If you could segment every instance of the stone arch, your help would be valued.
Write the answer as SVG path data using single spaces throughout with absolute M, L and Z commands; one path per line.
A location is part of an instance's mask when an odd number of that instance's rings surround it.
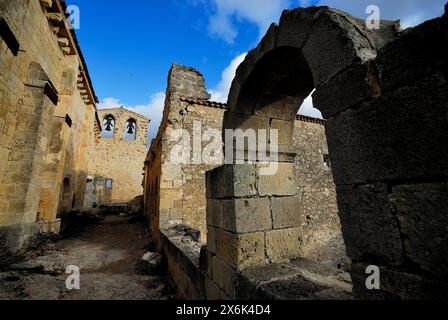
M 228 101 L 228 111 L 225 116 L 224 129 L 241 126 L 241 121 L 247 122 L 250 115 L 289 121 L 293 121 L 302 102 L 315 88 L 314 99 L 315 105 L 323 114 L 327 118 L 358 102 L 378 95 L 378 74 L 370 62 L 376 58 L 378 49 L 396 36 L 397 23 L 393 21 L 381 21 L 381 34 L 366 29 L 364 20 L 355 18 L 343 12 L 325 7 L 313 7 L 305 9 L 284 10 L 279 25 L 272 24 L 267 33 L 256 48 L 248 53 L 245 59 L 238 68 L 230 90 Z M 346 92 L 328 92 L 327 89 L 332 81 L 340 81 L 340 74 L 353 70 L 351 79 L 344 79 L 351 87 L 351 93 L 361 88 L 357 94 L 347 96 Z M 344 103 L 334 107 L 335 101 Z
M 278 159 L 272 160 L 278 168 L 274 175 L 260 174 L 261 164 L 234 164 L 235 157 L 229 159 L 228 151 L 237 149 L 225 139 L 226 160 L 229 164 L 207 173 L 208 205 L 206 218 L 219 228 L 218 221 L 224 209 L 228 220 L 226 228 L 230 233 L 219 231 L 215 243 L 208 242 L 208 247 L 213 247 L 222 241 L 218 237 L 226 236 L 226 241 L 247 254 L 243 257 L 237 252 L 222 254 L 216 248 L 216 257 L 238 271 L 262 265 L 267 261 L 272 263 L 300 256 L 300 224 L 290 223 L 287 227 L 275 228 L 275 211 L 292 213 L 301 201 L 297 186 L 297 178 L 294 172 L 292 143 L 294 123 L 298 109 L 306 97 L 315 89 L 313 96 L 314 106 L 322 112 L 324 118 L 331 119 L 343 112 L 381 95 L 380 74 L 376 64 L 376 58 L 379 50 L 398 35 L 399 26 L 393 21 L 381 21 L 381 31 L 367 30 L 364 21 L 325 6 L 284 11 L 278 25 L 273 24 L 256 49 L 252 50 L 237 70 L 229 95 L 227 111 L 224 116 L 223 133 L 228 129 L 256 129 L 278 130 Z M 337 162 L 337 157 L 333 164 L 334 170 L 341 170 L 350 164 Z M 259 213 L 261 208 L 270 206 L 272 212 L 263 217 Z M 260 219 L 255 226 L 250 224 L 248 214 L 257 212 L 257 217 L 250 216 L 251 221 Z M 355 277 L 357 286 L 363 285 L 365 279 Z M 343 226 L 343 233 L 346 238 L 348 228 Z M 268 246 L 269 241 L 276 245 Z M 269 217 L 273 217 L 272 225 Z M 362 272 L 357 271 L 356 277 Z

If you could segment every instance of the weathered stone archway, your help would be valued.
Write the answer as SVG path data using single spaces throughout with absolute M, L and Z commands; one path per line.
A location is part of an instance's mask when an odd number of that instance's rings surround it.
M 274 261 L 279 254 L 266 246 L 270 238 L 282 244 L 286 256 L 292 258 L 300 256 L 299 229 L 292 223 L 290 228 L 275 230 L 275 211 L 292 213 L 297 204 L 297 189 L 291 161 L 291 149 L 293 120 L 301 103 L 315 87 L 314 104 L 327 120 L 326 128 L 337 190 L 341 221 L 348 254 L 353 262 L 352 275 L 355 295 L 360 298 L 421 298 L 446 296 L 446 270 L 448 264 L 443 254 L 447 250 L 446 217 L 447 190 L 446 179 L 447 147 L 436 142 L 447 138 L 447 67 L 446 56 L 447 28 L 446 15 L 401 34 L 397 22 L 382 21 L 380 30 L 367 30 L 364 21 L 342 12 L 324 7 L 284 11 L 278 26 L 273 24 L 256 49 L 252 50 L 238 69 L 230 93 L 223 129 L 279 129 L 279 171 L 273 176 L 259 175 L 259 165 L 227 165 L 209 172 L 207 185 L 209 202 L 207 218 L 211 221 L 224 217 L 219 203 L 223 199 L 233 199 L 233 209 L 225 213 L 235 231 L 224 239 L 217 235 L 216 245 L 225 244 L 225 250 L 215 250 L 235 272 Z M 365 285 L 367 265 L 377 265 L 381 271 L 381 290 L 368 291 Z M 271 213 L 274 230 L 263 224 L 263 217 L 249 216 L 249 212 L 261 212 L 265 196 L 271 197 Z M 420 108 L 422 104 L 429 106 L 423 114 Z M 431 155 L 435 151 L 440 158 Z

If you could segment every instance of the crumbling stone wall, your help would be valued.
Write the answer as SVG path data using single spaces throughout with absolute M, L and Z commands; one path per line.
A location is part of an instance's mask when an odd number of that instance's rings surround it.
M 301 257 L 337 268 L 349 270 L 350 262 L 346 255 L 346 251 L 339 218 L 336 196 L 336 189 L 333 179 L 330 154 L 328 149 L 324 126 L 325 122 L 317 119 L 302 116 L 298 116 L 294 124 L 293 143 L 293 149 L 296 155 L 294 163 L 297 174 L 298 187 L 302 189 L 300 209 L 294 213 L 300 217 L 302 226 L 301 239 Z
M 65 3 L 60 1 L 0 1 L 0 11 L 2 34 L 0 42 L 0 97 L 2 107 L 0 113 L 0 249 L 14 251 L 24 246 L 37 231 L 58 231 L 60 222 L 57 217 L 57 210 L 61 189 L 63 167 L 66 165 L 64 153 L 69 153 L 76 165 L 72 167 L 75 175 L 86 170 L 86 162 L 79 159 L 88 151 L 90 131 L 95 119 L 95 107 L 96 99 L 86 67 L 74 32 L 67 27 L 64 17 Z M 83 189 L 85 179 L 79 179 L 70 184 L 74 191 Z M 79 129 L 75 131 L 70 129 L 69 123 Z M 82 147 L 74 149 L 75 144 Z
M 267 230 L 263 227 L 264 197 L 268 194 L 277 204 L 271 207 L 275 226 L 276 212 L 280 207 L 298 211 L 297 181 L 293 173 L 291 155 L 294 117 L 301 102 L 315 88 L 314 103 L 327 120 L 325 126 L 332 161 L 342 228 L 348 255 L 353 263 L 351 272 L 355 297 L 364 299 L 387 298 L 411 299 L 446 298 L 446 248 L 447 242 L 445 204 L 447 200 L 446 179 L 447 145 L 442 143 L 447 135 L 447 15 L 402 32 L 395 21 L 382 21 L 380 30 L 367 30 L 363 20 L 324 6 L 284 11 L 279 24 L 272 26 L 257 48 L 250 52 L 238 69 L 229 97 L 229 107 L 224 119 L 224 128 L 243 128 L 248 122 L 255 128 L 279 128 L 281 140 L 279 170 L 275 176 L 262 176 L 258 170 L 260 165 L 230 165 L 217 168 L 207 174 L 208 205 L 206 218 L 212 222 L 219 218 L 225 201 L 231 201 L 230 233 L 218 228 L 215 242 L 208 236 L 207 250 L 215 254 L 209 264 L 225 270 L 226 278 L 212 276 L 213 282 L 207 282 L 207 292 L 212 292 L 232 298 L 236 296 L 234 281 L 240 272 L 266 263 L 265 254 L 272 262 L 300 257 L 303 231 L 291 221 L 287 230 Z M 381 272 L 381 289 L 369 291 L 366 286 L 366 268 L 370 265 L 378 266 Z M 259 223 L 253 224 L 247 219 L 251 212 L 256 212 Z M 270 250 L 270 243 L 283 244 L 280 250 Z M 273 234 L 263 238 L 263 231 Z
M 178 151 L 173 159 L 174 151 L 182 140 L 182 130 L 188 133 L 192 141 L 185 141 L 191 146 L 194 138 L 193 125 L 202 126 L 200 136 L 209 128 L 221 130 L 224 108 L 222 104 L 214 103 L 207 101 L 210 97 L 206 90 L 204 78 L 198 71 L 192 68 L 174 64 L 169 72 L 164 115 L 157 137 L 153 142 L 146 163 L 146 182 L 147 188 L 145 192 L 147 196 L 146 202 L 154 205 L 146 205 L 148 215 L 154 233 L 157 234 L 159 229 L 167 229 L 171 226 L 183 224 L 200 231 L 201 238 L 205 240 L 206 235 L 205 212 L 206 208 L 204 179 L 206 171 L 214 168 L 217 164 L 204 164 L 199 160 L 194 159 L 193 148 Z M 205 148 L 209 144 L 196 137 L 201 148 Z M 217 162 L 222 161 L 222 154 L 217 156 Z M 154 204 L 155 200 L 159 204 Z
M 220 260 L 212 257 L 215 253 L 214 243 L 218 241 L 231 247 L 234 243 L 226 235 L 233 230 L 231 218 L 233 210 L 244 211 L 245 217 L 240 227 L 248 232 L 271 229 L 272 222 L 269 199 L 259 199 L 256 206 L 248 208 L 243 201 L 234 208 L 231 201 L 224 200 L 215 220 L 206 219 L 206 207 L 216 203 L 206 197 L 205 171 L 218 167 L 223 162 L 222 147 L 222 128 L 224 115 L 227 105 L 209 102 L 202 76 L 195 69 L 174 65 L 169 73 L 167 97 L 163 120 L 157 138 L 153 141 L 146 160 L 145 171 L 145 209 L 157 249 L 166 252 L 170 273 L 185 297 L 197 297 L 199 292 L 205 295 L 205 289 L 200 286 L 204 279 L 204 270 L 199 270 L 199 251 L 196 247 L 201 247 L 205 241 L 210 245 L 208 265 L 205 269 L 222 277 L 232 277 L 233 273 L 224 268 L 223 264 L 217 265 Z M 275 221 L 279 228 L 284 228 L 291 224 L 298 230 L 303 230 L 301 237 L 289 242 L 282 233 L 272 232 L 270 245 L 271 259 L 275 261 L 283 261 L 291 252 L 295 252 L 301 243 L 302 255 L 335 267 L 348 267 L 350 263 L 346 256 L 337 210 L 335 189 L 330 168 L 325 165 L 324 156 L 329 155 L 322 120 L 300 116 L 296 119 L 294 131 L 294 149 L 297 153 L 295 165 L 290 166 L 292 177 L 301 183 L 302 192 L 291 200 L 298 202 L 303 212 L 298 213 L 292 212 L 287 207 L 278 207 L 278 216 Z M 208 129 L 215 129 L 218 133 L 216 164 L 203 164 L 191 150 L 186 150 L 188 163 L 176 163 L 171 156 L 172 151 L 179 145 L 180 137 L 175 135 L 178 129 L 187 130 L 191 139 L 187 142 L 190 146 L 199 145 L 203 151 L 211 141 L 200 141 L 200 136 Z M 181 233 L 177 227 L 182 225 L 198 230 L 201 236 L 195 241 L 182 239 L 191 237 Z M 211 180 L 213 190 L 226 187 Z M 260 261 L 265 261 L 264 248 L 260 253 Z M 264 235 L 261 231 L 260 241 L 264 242 Z M 275 181 L 265 181 L 268 187 Z M 193 93 L 193 97 L 184 95 Z M 198 278 L 202 281 L 192 281 Z
M 104 109 L 98 110 L 99 119 L 103 121 L 107 115 L 111 115 L 115 120 L 113 128 L 113 137 L 110 138 L 99 135 L 95 138 L 93 149 L 89 156 L 88 181 L 87 190 L 83 196 L 85 202 L 83 208 L 87 210 L 100 207 L 101 205 L 124 204 L 128 203 L 138 196 L 143 195 L 143 165 L 148 149 L 147 144 L 149 119 L 146 117 L 121 107 L 121 108 Z M 130 140 L 126 138 L 125 133 L 128 130 L 127 123 L 130 119 L 136 121 L 136 133 L 135 140 Z M 112 189 L 106 188 L 105 184 L 108 179 L 112 180 Z

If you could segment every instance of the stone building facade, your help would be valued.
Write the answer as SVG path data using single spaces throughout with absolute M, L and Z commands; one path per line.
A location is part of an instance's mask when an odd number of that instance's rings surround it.
M 14 1 L 0 0 L 0 99 L 1 103 L 0 116 L 0 251 L 15 251 L 23 247 L 36 232 L 58 232 L 60 223 L 60 216 L 66 211 L 81 209 L 83 205 L 83 197 L 87 176 L 88 151 L 94 140 L 94 126 L 100 127 L 96 113 L 95 105 L 97 101 L 85 62 L 74 31 L 67 26 L 65 2 L 57 0 L 26 0 Z
M 243 202 L 233 205 L 231 201 L 222 204 L 207 198 L 207 194 L 221 187 L 215 184 L 210 190 L 206 190 L 205 173 L 224 164 L 222 136 L 223 120 L 227 105 L 210 101 L 203 76 L 195 69 L 174 64 L 169 73 L 164 117 L 157 137 L 152 143 L 145 165 L 145 209 L 157 249 L 166 255 L 170 272 L 180 291 L 180 296 L 200 297 L 204 290 L 200 284 L 205 284 L 205 277 L 199 273 L 200 250 L 207 243 L 209 247 L 208 261 L 219 260 L 214 252 L 217 239 L 224 242 L 230 232 L 253 232 L 271 229 L 274 222 L 281 229 L 292 225 L 291 234 L 296 241 L 289 241 L 280 234 L 274 234 L 269 243 L 272 262 L 281 262 L 295 257 L 307 258 L 335 268 L 348 269 L 351 263 L 346 255 L 337 209 L 335 186 L 333 181 L 323 121 L 303 116 L 297 116 L 294 129 L 294 149 L 297 155 L 293 169 L 294 180 L 300 183 L 300 194 L 290 200 L 299 207 L 292 211 L 287 207 L 279 207 L 278 217 L 271 217 L 270 206 L 277 206 L 267 198 L 259 198 L 254 206 L 248 207 Z M 241 229 L 235 230 L 231 220 L 233 210 L 241 210 L 244 214 Z M 207 206 L 212 207 L 219 205 L 220 215 L 213 221 L 206 216 Z M 194 239 L 187 244 L 182 239 L 186 234 Z M 196 268 L 197 272 L 188 272 Z
M 148 127 L 150 120 L 146 117 L 123 107 L 119 108 L 105 109 L 98 110 L 98 115 L 102 123 L 102 132 L 98 132 L 92 150 L 89 155 L 88 175 L 87 186 L 84 201 L 84 209 L 89 210 L 101 207 L 103 205 L 109 205 L 126 204 L 143 194 L 143 166 L 148 150 Z
M 183 129 L 191 140 L 185 142 L 190 146 L 195 138 L 200 145 L 201 149 L 206 148 L 209 143 L 201 142 L 201 139 L 193 136 L 193 126 L 200 124 L 204 130 L 211 128 L 220 131 L 222 126 L 222 120 L 225 106 L 221 104 L 210 102 L 203 77 L 198 71 L 192 68 L 174 64 L 169 73 L 164 114 L 157 136 L 152 142 L 145 164 L 145 182 L 146 212 L 151 222 L 152 230 L 156 235 L 159 229 L 167 229 L 171 226 L 178 224 L 188 225 L 193 228 L 199 230 L 205 239 L 206 230 L 205 215 L 206 207 L 204 181 L 205 172 L 215 167 L 217 163 L 222 163 L 222 152 L 216 155 L 216 160 L 214 164 L 192 163 L 195 162 L 193 150 L 181 150 L 175 154 L 174 149 L 182 138 Z M 201 137 L 204 132 L 200 132 Z

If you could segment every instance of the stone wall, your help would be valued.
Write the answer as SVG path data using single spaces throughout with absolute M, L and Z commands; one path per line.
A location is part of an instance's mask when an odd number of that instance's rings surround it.
M 350 262 L 346 256 L 337 209 L 335 188 L 330 167 L 325 165 L 328 153 L 323 121 L 303 116 L 297 117 L 294 130 L 294 149 L 297 154 L 295 165 L 290 165 L 290 176 L 296 181 L 300 181 L 300 194 L 295 187 L 289 207 L 279 206 L 268 198 L 253 199 L 256 203 L 252 206 L 244 199 L 237 203 L 227 200 L 225 194 L 220 194 L 221 200 L 216 200 L 211 194 L 224 187 L 210 179 L 211 190 L 206 190 L 205 173 L 223 164 L 222 126 L 226 105 L 208 101 L 204 80 L 197 70 L 173 64 L 169 76 L 164 118 L 157 137 L 152 143 L 145 165 L 145 212 L 152 230 L 156 248 L 166 254 L 171 274 L 181 292 L 188 292 L 186 283 L 196 283 L 191 278 L 198 278 L 198 269 L 193 273 L 191 265 L 196 266 L 199 259 L 199 249 L 195 254 L 177 253 L 172 258 L 173 252 L 188 250 L 192 246 L 202 246 L 207 242 L 207 250 L 203 252 L 205 260 L 201 280 L 205 281 L 208 272 L 208 286 L 212 277 L 226 277 L 234 274 L 230 262 L 217 257 L 216 247 L 237 245 L 232 239 L 233 233 L 246 233 L 250 236 L 260 236 L 259 263 L 266 261 L 279 262 L 292 257 L 302 257 L 340 268 L 349 268 Z M 167 244 L 173 241 L 172 232 L 179 236 L 179 228 L 197 230 L 197 238 L 189 241 L 192 245 Z M 179 148 L 180 130 L 187 132 L 187 139 L 183 141 L 189 147 Z M 237 230 L 231 220 L 237 210 L 241 216 Z M 209 141 L 199 138 L 212 128 L 215 134 Z M 169 265 L 180 256 L 186 256 L 175 266 Z M 276 185 L 276 181 L 266 181 L 266 188 Z M 292 232 L 296 232 L 295 241 L 287 241 Z M 203 162 L 209 154 L 213 164 Z M 277 215 L 271 217 L 271 207 L 275 207 Z M 206 210 L 216 210 L 215 215 L 207 215 Z M 244 182 L 255 185 L 249 176 Z M 293 209 L 295 204 L 300 207 L 299 211 Z M 265 241 L 269 241 L 269 250 L 265 245 Z M 223 174 L 231 178 L 231 172 Z M 264 231 L 269 231 L 268 240 Z M 189 238 L 191 234 L 180 235 Z M 265 258 L 265 248 L 269 253 Z
M 102 109 L 98 111 L 99 117 L 102 122 L 107 116 L 112 116 L 115 122 L 112 128 L 113 137 L 106 137 L 105 135 L 98 134 L 95 139 L 93 149 L 89 156 L 88 179 L 87 189 L 84 196 L 84 209 L 89 210 L 94 208 L 98 208 L 103 205 L 124 204 L 131 202 L 133 199 L 143 194 L 143 168 L 146 155 L 148 151 L 147 143 L 149 118 L 126 109 L 122 108 Z M 130 136 L 127 138 L 125 133 L 129 130 L 126 123 L 131 119 L 136 122 L 136 133 L 135 138 Z M 106 188 L 106 180 L 112 180 L 112 188 Z
M 205 172 L 215 167 L 218 164 L 202 164 L 198 159 L 194 159 L 193 148 L 181 149 L 176 154 L 175 150 L 182 138 L 182 129 L 186 134 L 186 142 L 189 146 L 193 144 L 194 135 L 193 126 L 202 126 L 200 136 L 209 128 L 221 131 L 224 108 L 222 104 L 209 102 L 204 80 L 201 74 L 195 69 L 174 64 L 169 73 L 164 115 L 157 137 L 153 142 L 146 163 L 146 213 L 150 220 L 153 232 L 157 234 L 160 229 L 167 229 L 171 226 L 178 225 L 187 225 L 200 231 L 201 238 L 205 239 L 206 235 L 205 212 L 206 208 L 205 193 Z M 196 134 L 196 140 L 200 145 L 200 149 L 204 149 L 209 143 L 201 142 Z M 216 156 L 217 163 L 222 162 L 222 153 Z M 198 165 L 192 163 L 199 161 Z M 191 140 L 187 141 L 187 135 Z
M 45 1 L 31 0 L 9 1 L 1 0 L 0 5 L 0 17 L 3 36 L 0 41 L 0 99 L 2 107 L 0 114 L 0 249 L 14 251 L 24 246 L 38 230 L 58 232 L 60 221 L 57 216 L 60 203 L 61 185 L 65 175 L 70 175 L 74 178 L 67 192 L 80 196 L 85 184 L 84 177 L 87 167 L 85 157 L 91 142 L 91 130 L 96 119 L 95 110 L 96 97 L 91 86 L 91 82 L 74 32 L 67 27 L 64 17 L 65 3 L 60 1 Z M 78 207 L 77 201 L 70 203 Z
M 301 211 L 293 214 L 300 214 L 302 227 L 301 238 L 301 257 L 338 268 L 349 269 L 350 261 L 347 256 L 339 218 L 336 196 L 336 189 L 333 179 L 330 156 L 325 132 L 324 121 L 307 117 L 299 116 L 295 122 L 293 140 L 293 148 L 295 155 L 295 166 L 297 173 L 298 186 L 302 189 L 301 198 Z
M 213 270 L 207 274 L 214 279 L 206 285 L 212 291 L 232 297 L 237 296 L 234 281 L 241 271 L 266 264 L 266 256 L 272 262 L 299 257 L 303 229 L 294 227 L 297 221 L 287 220 L 289 229 L 275 230 L 282 225 L 284 209 L 299 210 L 300 183 L 293 174 L 293 127 L 298 106 L 315 87 L 313 102 L 326 119 L 325 125 L 337 194 L 340 219 L 348 256 L 352 261 L 353 293 L 357 299 L 446 299 L 448 290 L 446 279 L 447 261 L 446 207 L 447 197 L 446 180 L 447 144 L 443 143 L 447 135 L 447 44 L 448 24 L 447 15 L 426 22 L 414 28 L 402 31 L 396 21 L 381 21 L 379 30 L 367 30 L 363 20 L 327 7 L 312 7 L 284 11 L 278 25 L 273 24 L 256 49 L 249 52 L 244 62 L 239 67 L 230 92 L 228 109 L 224 117 L 224 129 L 244 128 L 250 123 L 254 129 L 280 129 L 279 171 L 273 176 L 263 176 L 258 170 L 260 166 L 234 164 L 217 168 L 207 174 L 207 190 L 210 190 L 207 217 L 213 225 L 227 206 L 231 215 L 225 225 L 231 225 L 230 233 L 221 226 L 216 231 L 216 241 L 211 243 L 210 231 L 206 249 L 212 253 L 211 265 L 224 270 L 227 277 L 213 277 Z M 368 266 L 376 266 L 380 271 L 380 290 L 369 290 L 366 285 Z M 271 196 L 274 230 L 268 229 L 266 205 L 265 195 Z M 251 212 L 257 214 L 257 225 L 247 218 Z M 272 251 L 272 244 L 282 249 Z

